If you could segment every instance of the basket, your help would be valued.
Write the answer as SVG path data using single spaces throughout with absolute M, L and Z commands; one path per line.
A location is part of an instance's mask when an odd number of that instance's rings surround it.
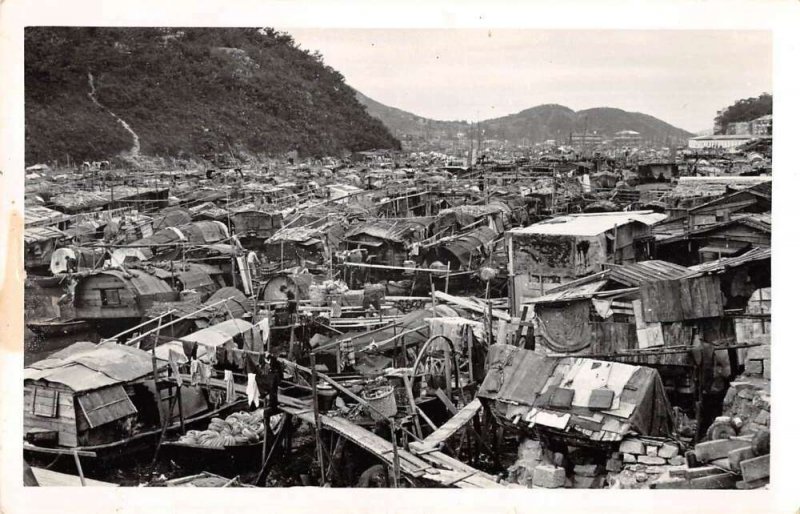
M 379 421 L 386 417 L 391 417 L 397 414 L 397 405 L 394 393 L 394 387 L 390 386 L 382 386 L 370 389 L 362 393 L 364 400 L 374 409 L 369 409 L 369 415 L 375 421 Z M 378 412 L 384 415 L 379 417 Z

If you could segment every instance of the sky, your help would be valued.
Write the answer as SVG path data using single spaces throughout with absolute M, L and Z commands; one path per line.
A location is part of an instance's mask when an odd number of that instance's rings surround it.
M 336 29 L 284 28 L 304 50 L 321 52 L 325 63 L 341 72 L 349 85 L 378 102 L 433 119 L 477 121 L 512 114 L 541 104 L 556 103 L 578 110 L 594 107 L 612 107 L 649 114 L 694 133 L 710 129 L 717 111 L 741 99 L 772 91 L 772 40 L 770 31 L 622 30 Z

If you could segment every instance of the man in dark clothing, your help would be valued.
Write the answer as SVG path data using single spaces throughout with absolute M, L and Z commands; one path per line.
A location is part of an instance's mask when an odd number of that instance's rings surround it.
M 294 316 L 297 311 L 297 303 L 295 293 L 285 285 L 280 286 L 280 291 L 286 295 L 287 301 L 287 311 L 290 315 L 293 322 L 294 320 Z
M 278 358 L 270 354 L 267 354 L 264 365 L 261 369 L 256 378 L 257 384 L 260 390 L 265 395 L 265 417 L 278 412 L 278 398 L 279 386 L 283 376 L 283 367 Z

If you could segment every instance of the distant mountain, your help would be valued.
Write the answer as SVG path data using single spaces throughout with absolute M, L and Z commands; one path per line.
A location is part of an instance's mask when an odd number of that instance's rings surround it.
M 646 114 L 630 112 L 615 108 L 603 107 L 576 111 L 557 104 L 546 104 L 524 110 L 518 113 L 480 122 L 484 140 L 489 139 L 505 140 L 518 144 L 524 141 L 535 143 L 553 139 L 562 143 L 570 142 L 570 134 L 597 133 L 610 138 L 618 131 L 631 130 L 638 132 L 644 140 L 659 144 L 683 142 L 693 134 Z M 366 107 L 368 113 L 382 121 L 397 138 L 406 142 L 433 136 L 451 139 L 456 138 L 458 133 L 469 133 L 470 125 L 463 121 L 440 121 L 424 118 L 405 111 L 384 105 L 357 92 L 356 98 Z
M 33 27 L 25 29 L 25 116 L 26 162 L 101 160 L 117 156 L 135 161 L 150 157 L 191 157 L 219 153 L 246 155 L 276 155 L 295 150 L 302 156 L 338 155 L 343 152 L 400 147 L 399 143 L 379 121 L 368 115 L 341 74 L 323 63 L 320 57 L 298 48 L 290 35 L 269 29 L 213 28 L 167 28 Z

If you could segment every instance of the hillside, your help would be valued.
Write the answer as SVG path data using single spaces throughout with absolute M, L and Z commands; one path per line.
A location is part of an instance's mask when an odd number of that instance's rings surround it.
M 610 137 L 616 132 L 623 130 L 633 130 L 639 132 L 644 140 L 660 144 L 672 141 L 683 142 L 692 134 L 649 115 L 605 107 L 576 111 L 560 105 L 548 104 L 527 109 L 515 114 L 483 121 L 479 124 L 484 133 L 483 138 L 503 140 L 518 144 L 526 140 L 533 142 L 540 142 L 551 139 L 561 142 L 568 142 L 571 133 L 595 132 Z M 382 121 L 396 137 L 404 141 L 413 141 L 433 132 L 441 137 L 454 138 L 458 132 L 466 133 L 470 128 L 466 122 L 447 122 L 426 119 L 404 111 L 383 105 L 360 94 L 356 96 L 367 108 L 368 112 Z
M 217 153 L 276 155 L 296 149 L 300 155 L 334 155 L 349 151 L 399 147 L 399 143 L 378 120 L 368 115 L 340 74 L 323 63 L 321 57 L 298 49 L 290 36 L 268 29 L 232 29 L 50 28 L 38 27 L 25 30 L 25 69 L 26 163 L 72 160 L 76 161 L 106 159 L 118 156 L 135 160 L 140 152 L 143 156 L 193 157 Z

